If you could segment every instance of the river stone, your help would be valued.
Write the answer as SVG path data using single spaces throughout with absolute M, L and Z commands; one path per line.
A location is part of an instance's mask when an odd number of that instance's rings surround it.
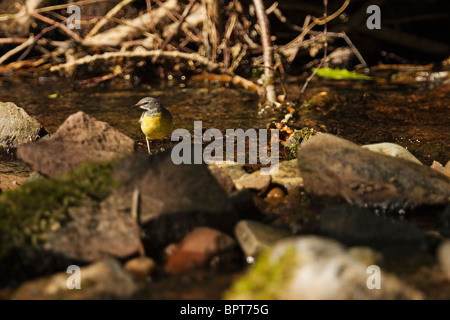
M 377 143 L 375 144 L 364 145 L 361 147 L 371 151 L 372 151 L 387 155 L 398 158 L 400 158 L 414 162 L 420 164 L 422 164 L 415 156 L 411 154 L 408 150 L 401 146 L 393 143 Z
M 303 179 L 300 171 L 298 166 L 297 159 L 292 160 L 283 161 L 278 164 L 270 169 L 269 173 L 272 179 L 272 183 L 279 184 L 283 186 L 288 190 L 294 188 L 303 187 Z
M 174 245 L 173 252 L 168 256 L 165 267 L 166 272 L 174 274 L 179 274 L 199 267 L 208 265 L 215 258 L 218 260 L 223 260 L 223 257 L 230 254 L 237 246 L 235 240 L 228 235 L 218 230 L 204 227 L 198 227 L 185 236 L 183 240 L 178 245 Z
M 260 170 L 253 172 L 252 174 L 248 174 L 234 181 L 237 190 L 241 190 L 245 188 L 247 189 L 251 189 L 260 191 L 261 193 L 265 192 L 270 184 L 271 180 L 271 179 L 270 175 L 262 175 Z
M 0 149 L 3 148 L 7 149 L 16 148 L 23 144 L 35 141 L 43 136 L 47 135 L 47 133 L 41 124 L 34 118 L 28 115 L 26 111 L 15 104 L 11 102 L 0 102 Z
M 65 121 L 50 138 L 41 140 L 35 143 L 25 145 L 18 149 L 18 157 L 31 164 L 34 170 L 45 174 L 49 176 L 53 176 L 70 171 L 82 163 L 88 162 L 109 160 L 121 155 L 131 154 L 134 150 L 134 140 L 119 132 L 105 122 L 99 121 L 83 112 L 80 111 L 68 117 Z
M 68 279 L 72 274 L 64 272 L 56 274 L 52 276 L 27 282 L 21 285 L 15 292 L 12 297 L 13 300 L 98 300 L 121 299 L 130 299 L 141 289 L 140 286 L 130 273 L 126 272 L 117 260 L 105 260 L 80 269 L 80 277 L 81 289 L 75 289 L 69 290 L 67 286 Z
M 450 201 L 450 179 L 436 172 L 430 168 L 407 160 L 397 158 L 366 150 L 347 140 L 328 134 L 317 134 L 307 141 L 303 147 L 298 150 L 298 164 L 304 180 L 304 185 L 306 192 L 320 198 L 335 200 L 344 199 L 350 203 L 378 208 L 384 211 L 401 210 L 429 205 L 444 205 Z
M 367 268 L 373 265 L 374 261 L 367 261 L 367 256 L 376 256 L 376 254 L 367 255 L 360 261 L 355 254 L 346 249 L 338 242 L 327 238 L 316 236 L 299 236 L 281 240 L 272 247 L 263 252 L 254 265 L 242 278 L 235 282 L 225 296 L 226 299 L 249 300 L 269 299 L 286 300 L 346 300 L 353 299 L 358 300 L 369 299 L 373 300 L 384 299 L 424 299 L 422 293 L 400 281 L 396 276 L 386 273 L 383 269 L 379 269 L 381 289 L 369 289 L 367 283 L 374 283 L 369 278 L 374 272 Z
M 108 202 L 103 202 L 99 204 L 92 201 L 79 207 L 69 208 L 68 212 L 70 220 L 58 229 L 48 233 L 44 246 L 47 251 L 70 260 L 92 262 L 110 258 L 123 259 L 139 252 L 140 241 L 139 237 L 134 228 L 133 220 L 129 212 L 124 212 L 110 207 Z
M 199 226 L 211 227 L 230 233 L 237 220 L 237 215 L 232 202 L 226 193 L 210 172 L 206 164 L 193 165 L 189 164 L 174 165 L 170 152 L 163 152 L 152 156 L 142 155 L 129 156 L 118 163 L 112 177 L 121 185 L 106 201 L 110 210 L 119 210 L 125 212 L 130 212 L 132 194 L 135 190 L 139 190 L 140 198 L 140 220 L 142 227 L 145 231 L 150 248 L 158 250 L 172 242 L 178 242 L 190 231 Z
M 265 249 L 274 244 L 279 240 L 287 237 L 291 235 L 288 231 L 284 230 L 260 223 L 260 222 L 248 220 L 241 220 L 235 225 L 234 232 L 239 244 L 248 260 L 254 258 Z
M 441 243 L 437 250 L 437 257 L 441 268 L 448 280 L 450 280 L 450 240 L 448 239 Z

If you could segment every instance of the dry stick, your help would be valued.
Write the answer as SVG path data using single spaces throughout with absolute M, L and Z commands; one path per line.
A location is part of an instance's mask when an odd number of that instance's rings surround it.
M 145 250 L 143 244 L 141 240 L 140 229 L 140 193 L 138 188 L 137 188 L 133 191 L 132 198 L 132 204 L 131 213 L 133 221 L 133 227 L 136 234 L 138 238 L 139 244 L 138 250 L 141 257 L 145 257 Z
M 40 13 L 44 12 L 57 10 L 64 9 L 70 6 L 75 5 L 79 6 L 96 3 L 101 2 L 108 1 L 110 0 L 82 0 L 84 1 L 80 1 L 66 4 L 58 5 L 51 6 L 38 9 L 34 10 L 33 13 Z
M 151 50 L 149 51 L 118 52 L 110 52 L 88 56 L 55 66 L 51 67 L 49 71 L 57 71 L 77 65 L 87 64 L 93 62 L 97 60 L 105 60 L 113 58 L 122 57 L 142 57 L 140 58 L 157 56 L 159 57 L 174 58 L 174 59 L 178 58 L 186 60 L 190 60 L 195 61 L 211 68 L 211 69 L 218 70 L 221 72 L 226 73 L 226 71 L 220 64 L 212 62 L 208 59 L 196 53 L 187 53 L 176 51 Z
M 20 38 L 14 37 L 12 38 L 0 38 L 0 45 L 3 44 L 13 44 L 26 42 L 29 39 L 27 38 Z
M 322 67 L 325 62 L 327 58 L 327 49 L 328 45 L 327 40 L 327 22 L 326 24 L 327 18 L 327 12 L 328 0 L 324 0 L 324 21 L 325 19 L 324 34 L 325 39 L 324 48 L 324 56 L 319 65 L 307 79 L 304 84 L 300 93 L 302 96 L 307 86 L 321 67 Z
M 305 29 L 303 31 L 301 34 L 287 44 L 282 47 L 284 48 L 297 45 L 298 45 L 298 42 L 302 42 L 305 35 L 308 34 L 315 25 L 322 25 L 332 20 L 337 17 L 340 13 L 342 13 L 348 5 L 350 1 L 351 0 L 345 0 L 344 4 L 335 12 L 331 15 L 329 16 L 325 19 L 321 19 L 313 18 L 313 22 Z
M 34 39 L 34 41 L 28 47 L 24 52 L 16 61 L 17 62 L 18 62 L 24 59 L 28 54 L 31 50 L 32 48 L 37 42 L 45 33 L 50 31 L 58 27 L 57 25 L 53 25 L 43 29 Z
M 0 65 L 9 58 L 15 54 L 19 52 L 27 47 L 32 44 L 34 40 L 34 36 L 31 36 L 28 40 L 4 54 L 1 58 L 0 56 Z
M 107 23 L 109 19 L 113 17 L 125 6 L 134 1 L 135 0 L 124 0 L 119 3 L 106 14 L 104 18 L 99 21 L 90 31 L 87 35 L 86 38 L 92 37 L 94 35 Z
M 369 68 L 366 62 L 362 56 L 359 51 L 354 45 L 350 39 L 345 32 L 328 32 L 327 35 L 331 37 L 340 38 L 344 39 L 347 44 L 360 62 L 363 68 Z M 304 31 L 309 23 L 309 20 L 305 20 L 303 27 L 300 27 L 288 21 L 288 20 L 277 7 L 274 11 L 275 16 L 283 23 L 287 25 L 294 30 L 301 32 Z M 308 34 L 314 35 L 318 35 L 323 32 L 310 30 Z M 298 42 L 297 48 L 302 44 L 304 44 L 302 37 Z M 286 50 L 283 45 L 280 51 Z M 308 15 L 307 18 L 311 18 Z
M 265 80 L 267 83 L 265 87 L 266 93 L 266 99 L 269 104 L 276 103 L 276 95 L 275 88 L 273 84 L 274 77 L 273 66 L 273 49 L 270 38 L 270 34 L 268 18 L 267 18 L 262 0 L 253 0 L 255 7 L 258 23 L 261 29 L 261 39 L 263 50 L 264 63 L 264 67 Z
M 134 57 L 140 57 L 144 58 L 147 57 L 160 56 L 168 58 L 178 58 L 186 60 L 192 60 L 207 66 L 214 70 L 217 70 L 225 74 L 228 74 L 227 70 L 217 63 L 212 62 L 206 58 L 196 53 L 187 53 L 176 51 L 172 51 L 153 50 L 149 51 L 121 52 L 109 52 L 96 55 L 88 56 L 55 66 L 51 67 L 49 71 L 57 71 L 77 65 L 87 64 L 99 60 L 105 60 L 120 57 L 125 57 L 129 58 Z M 256 90 L 257 86 L 252 82 L 237 75 L 231 75 L 231 83 L 241 85 L 252 90 Z
M 190 13 L 196 1 L 197 0 L 189 0 L 189 4 L 188 5 L 185 9 L 182 15 L 182 16 L 173 32 L 169 35 L 161 46 L 160 50 L 164 50 L 167 45 L 175 35 L 179 33 L 180 30 L 182 25 L 187 17 Z M 152 63 L 156 63 L 157 57 L 152 58 Z
M 81 43 L 83 41 L 79 35 L 72 31 L 64 24 L 54 21 L 54 20 L 47 17 L 43 16 L 38 13 L 30 13 L 30 15 L 42 21 L 52 25 L 56 25 L 63 31 L 71 37 L 76 41 Z

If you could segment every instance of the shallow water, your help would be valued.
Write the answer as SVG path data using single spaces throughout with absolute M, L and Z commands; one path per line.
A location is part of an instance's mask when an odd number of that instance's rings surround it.
M 0 101 L 11 101 L 22 107 L 33 116 L 51 133 L 55 132 L 68 116 L 78 111 L 83 111 L 96 118 L 106 122 L 137 141 L 139 146 L 139 151 L 145 152 L 145 140 L 140 130 L 138 120 L 142 110 L 129 107 L 145 96 L 153 96 L 160 100 L 173 114 L 175 127 L 193 130 L 194 121 L 201 120 L 204 128 L 232 129 L 265 128 L 271 120 L 281 120 L 284 116 L 279 112 L 269 112 L 258 116 L 258 98 L 255 93 L 218 84 L 207 84 L 200 82 L 165 82 L 157 85 L 133 87 L 122 81 L 90 88 L 82 86 L 80 82 L 62 79 L 42 78 L 0 78 Z M 315 80 L 311 83 L 304 95 L 300 97 L 300 92 L 303 82 L 296 79 L 286 82 L 289 99 L 300 104 L 319 92 L 327 91 L 331 99 L 324 106 L 313 106 L 299 111 L 300 117 L 295 123 L 299 127 L 306 125 L 315 127 L 318 131 L 324 131 L 338 135 L 360 144 L 384 142 L 395 142 L 407 148 L 426 165 L 430 165 L 434 159 L 445 165 L 450 158 L 450 85 L 442 85 L 434 87 L 385 83 L 356 82 Z M 152 147 L 170 149 L 176 142 L 171 142 L 169 136 L 162 141 L 153 141 Z

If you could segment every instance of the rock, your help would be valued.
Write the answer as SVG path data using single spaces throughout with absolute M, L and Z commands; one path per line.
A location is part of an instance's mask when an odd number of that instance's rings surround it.
M 65 272 L 56 274 L 52 276 L 24 283 L 15 292 L 12 297 L 13 300 L 78 300 L 123 299 L 131 299 L 140 289 L 140 287 L 130 274 L 123 269 L 119 262 L 112 260 L 105 260 L 80 269 L 81 289 L 75 289 L 69 290 L 67 286 L 67 280 L 72 275 Z
M 0 162 L 0 190 L 4 191 L 13 190 L 21 186 L 28 179 L 31 174 L 31 170 L 28 165 L 21 162 L 11 162 Z
M 268 247 L 274 244 L 279 240 L 290 236 L 291 235 L 288 231 L 260 223 L 256 221 L 242 220 L 235 225 L 235 234 L 240 246 L 245 254 L 247 261 L 252 262 L 259 253 Z
M 236 162 L 224 162 L 220 163 L 211 164 L 207 167 L 212 171 L 220 170 L 229 176 L 232 180 L 236 180 L 248 174 L 243 168 L 243 165 Z
M 303 187 L 303 179 L 300 171 L 298 166 L 297 159 L 285 161 L 280 162 L 277 166 L 273 167 L 269 172 L 272 179 L 272 183 L 279 184 L 283 186 L 288 190 L 295 188 Z
M 156 264 L 154 260 L 148 257 L 138 257 L 130 260 L 125 263 L 124 269 L 135 276 L 139 279 L 144 281 L 147 280 L 155 268 Z
M 450 178 L 450 161 L 448 161 L 445 166 L 444 169 L 444 175 L 445 175 Z
M 447 239 L 441 243 L 437 250 L 437 255 L 438 261 L 442 270 L 446 276 L 449 281 L 450 279 L 450 240 Z
M 140 245 L 139 238 L 135 231 L 133 224 L 133 220 L 130 214 L 108 206 L 106 201 L 100 204 L 93 202 L 84 204 L 83 206 L 70 208 L 68 211 L 69 215 L 69 220 L 60 228 L 49 233 L 46 238 L 44 249 L 69 259 L 91 262 L 109 258 L 123 259 L 137 253 Z
M 426 247 L 427 241 L 425 234 L 413 225 L 402 221 L 393 222 L 377 216 L 369 210 L 348 205 L 342 205 L 329 207 L 322 214 L 320 220 L 320 234 L 328 237 L 333 238 L 350 246 L 368 246 L 379 249 L 385 249 L 389 247 L 398 247 L 402 248 L 403 253 L 406 254 L 405 248 L 410 248 L 412 252 L 419 250 Z
M 77 112 L 66 119 L 65 121 L 51 137 L 32 144 L 25 145 L 18 149 L 18 157 L 32 165 L 34 170 L 50 176 L 53 176 L 70 171 L 80 164 L 85 162 L 104 161 L 112 159 L 118 156 L 132 153 L 134 149 L 134 140 L 119 132 L 105 122 L 99 121 L 83 112 Z
M 46 131 L 38 121 L 27 114 L 25 110 L 10 102 L 0 102 L 0 149 L 3 148 L 7 149 L 16 148 L 23 144 L 35 141 L 43 136 L 48 135 Z
M 176 248 L 172 252 L 168 257 L 165 269 L 168 273 L 177 274 L 182 273 L 200 266 L 205 266 L 215 257 L 219 257 L 225 253 L 232 252 L 236 245 L 235 241 L 231 237 L 224 233 L 214 229 L 203 227 L 198 227 L 188 234 Z
M 328 134 L 317 134 L 308 140 L 298 152 L 298 164 L 304 180 L 304 187 L 306 192 L 322 199 L 328 199 L 334 201 L 344 199 L 348 202 L 363 206 L 377 208 L 383 211 L 390 211 L 412 209 L 421 206 L 446 205 L 450 199 L 450 179 L 427 167 L 402 159 L 392 157 L 366 150 L 351 142 Z
M 432 165 L 429 167 L 436 171 L 442 174 L 444 174 L 444 166 L 440 163 L 436 161 L 433 161 Z
M 274 187 L 268 192 L 264 200 L 269 203 L 272 204 L 279 204 L 284 202 L 287 200 L 286 197 L 285 193 L 282 189 L 278 187 Z
M 132 193 L 137 189 L 140 194 L 140 216 L 141 226 L 145 231 L 149 250 L 159 250 L 173 242 L 179 242 L 188 233 L 196 227 L 205 226 L 218 229 L 225 232 L 231 232 L 232 228 L 237 220 L 237 215 L 233 204 L 228 196 L 205 165 L 173 164 L 170 152 L 164 152 L 152 156 L 142 155 L 134 155 L 126 158 L 117 164 L 113 179 L 121 185 L 107 200 L 109 210 L 119 210 L 125 213 L 130 213 Z
M 263 252 L 249 272 L 232 285 L 231 289 L 225 294 L 225 299 L 252 300 L 262 299 L 301 300 L 309 299 L 318 300 L 344 300 L 353 299 L 357 300 L 370 299 L 424 299 L 423 293 L 402 282 L 396 277 L 373 265 L 373 261 L 367 262 L 359 260 L 339 243 L 333 240 L 316 236 L 300 236 L 279 241 L 272 247 Z M 368 284 L 378 284 L 380 288 L 369 289 Z M 379 281 L 371 275 L 379 274 Z
M 234 181 L 237 190 L 240 190 L 245 188 L 248 189 L 252 189 L 260 191 L 261 193 L 265 192 L 270 184 L 271 180 L 271 179 L 270 175 L 262 175 L 261 176 L 260 171 L 255 171 L 254 173 L 247 175 L 244 176 Z
M 229 175 L 222 169 L 215 165 L 209 165 L 208 168 L 213 175 L 224 190 L 229 194 L 235 189 L 235 186 L 233 181 Z
M 386 155 L 411 161 L 420 164 L 422 164 L 419 160 L 406 149 L 403 147 L 393 143 L 378 143 L 374 144 L 364 145 L 361 147 L 363 148 Z

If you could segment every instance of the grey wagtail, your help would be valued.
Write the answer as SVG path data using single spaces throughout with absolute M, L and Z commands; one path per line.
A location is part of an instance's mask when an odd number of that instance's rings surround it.
M 139 121 L 141 126 L 141 129 L 144 134 L 145 135 L 148 149 L 148 153 L 151 154 L 149 140 L 153 140 L 160 139 L 164 138 L 172 129 L 172 117 L 171 113 L 158 102 L 155 98 L 151 97 L 145 97 L 132 107 L 138 107 L 145 110 L 142 114 Z

